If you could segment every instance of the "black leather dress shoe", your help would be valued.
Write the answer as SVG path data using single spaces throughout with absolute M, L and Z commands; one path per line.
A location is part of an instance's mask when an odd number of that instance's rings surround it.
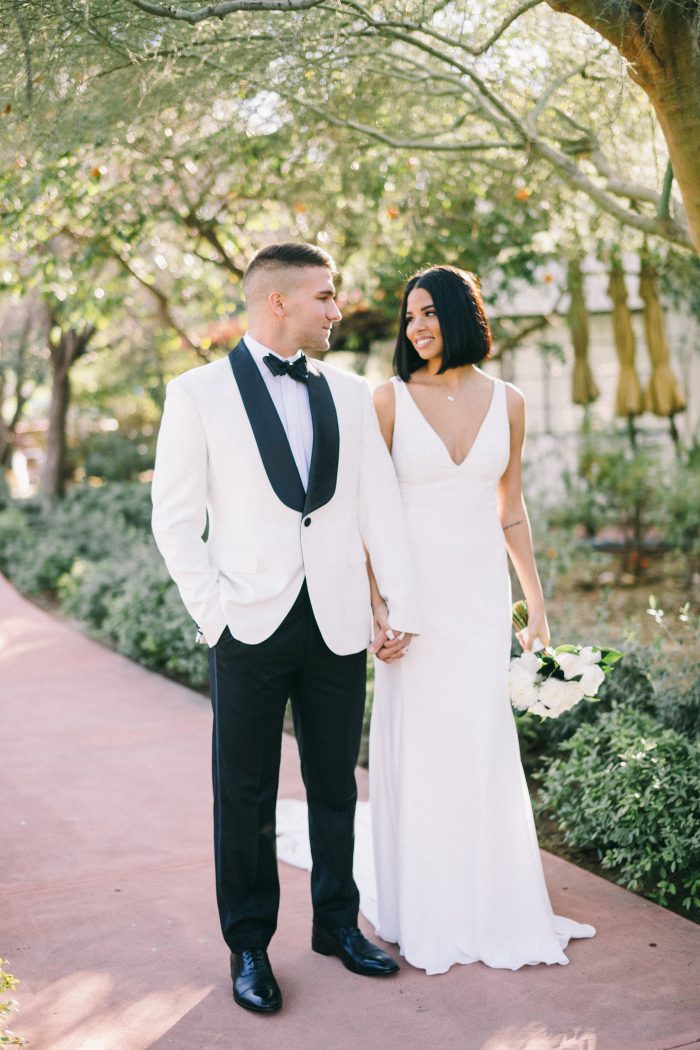
M 328 929 L 314 924 L 312 932 L 312 949 L 317 953 L 337 956 L 350 971 L 367 976 L 386 976 L 396 973 L 399 969 L 398 963 L 390 956 L 368 940 L 357 926 Z
M 242 1007 L 255 1012 L 270 1013 L 280 1010 L 282 999 L 279 987 L 274 977 L 266 950 L 261 948 L 252 948 L 231 953 L 231 973 L 233 984 L 233 997 L 235 1002 Z

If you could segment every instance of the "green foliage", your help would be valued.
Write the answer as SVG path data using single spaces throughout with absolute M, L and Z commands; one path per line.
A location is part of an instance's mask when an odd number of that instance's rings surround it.
M 663 471 L 658 454 L 654 450 L 641 447 L 633 449 L 626 435 L 618 431 L 601 432 L 584 435 L 582 443 L 577 471 L 564 471 L 565 498 L 552 514 L 552 523 L 565 526 L 582 526 L 588 536 L 593 536 L 604 527 L 610 525 L 622 528 L 627 534 L 636 538 L 659 521 L 659 497 L 662 487 Z
M 688 559 L 688 570 L 690 574 L 700 561 L 700 462 L 696 463 L 691 450 L 687 463 L 677 461 L 664 486 L 661 508 L 661 521 L 666 541 L 675 549 L 685 554 Z
M 582 725 L 561 748 L 562 755 L 552 761 L 538 778 L 543 782 L 537 808 L 553 813 L 571 846 L 595 850 L 603 866 L 612 870 L 618 882 L 665 905 L 673 899 L 689 912 L 700 910 L 700 747 L 673 729 L 665 729 L 649 715 L 627 707 L 618 707 L 602 715 L 595 725 Z
M 127 554 L 117 557 L 107 557 L 95 562 L 82 559 L 75 560 L 70 571 L 60 578 L 57 585 L 57 592 L 63 611 L 68 615 L 88 625 L 99 634 L 109 613 L 115 596 L 120 594 L 131 578 L 149 570 L 160 558 L 153 545 L 144 537 L 140 537 Z
M 30 504 L 0 513 L 0 568 L 26 593 L 56 592 L 65 613 L 87 624 L 94 634 L 141 664 L 201 689 L 208 681 L 206 647 L 193 645 L 195 630 L 150 536 L 150 489 L 145 484 L 113 482 L 97 488 L 85 485 L 72 489 L 50 513 Z
M 26 515 L 16 507 L 11 506 L 6 509 L 0 511 L 0 572 L 14 580 L 14 568 L 25 558 L 30 558 L 33 543 L 28 520 Z
M 106 144 L 109 149 L 148 133 L 148 148 L 169 153 L 171 135 L 189 114 L 197 153 L 207 150 L 221 173 L 245 149 L 290 179 L 307 152 L 325 164 L 324 139 L 345 132 L 345 167 L 351 180 L 355 163 L 374 139 L 412 163 L 417 156 L 446 154 L 456 182 L 466 183 L 475 171 L 483 191 L 482 208 L 472 213 L 471 193 L 465 192 L 465 212 L 472 215 L 472 240 L 477 240 L 483 223 L 499 241 L 505 201 L 497 200 L 491 183 L 510 182 L 509 204 L 517 210 L 553 214 L 570 242 L 596 236 L 619 241 L 619 204 L 615 224 L 584 203 L 586 186 L 599 206 L 608 194 L 591 176 L 591 164 L 614 171 L 617 180 L 653 186 L 658 184 L 660 133 L 655 131 L 648 101 L 638 92 L 620 92 L 618 53 L 583 25 L 571 20 L 566 32 L 559 32 L 562 18 L 544 4 L 523 13 L 516 32 L 496 29 L 513 6 L 502 2 L 461 5 L 381 5 L 386 15 L 348 3 L 299 11 L 235 11 L 224 19 L 202 18 L 195 29 L 168 5 L 160 5 L 163 17 L 104 0 L 67 0 L 55 5 L 24 4 L 21 29 L 9 18 L 4 81 L 8 130 L 23 144 L 28 131 L 56 155 L 87 142 L 93 154 Z M 436 230 L 451 242 L 457 208 L 442 207 L 437 184 L 430 195 L 419 176 L 412 214 L 431 213 Z M 644 194 L 636 196 L 631 214 L 663 238 L 678 232 L 674 222 L 654 221 L 654 207 Z M 282 151 L 274 138 L 291 123 L 312 148 Z M 389 181 L 393 202 L 401 204 L 413 186 Z M 33 83 L 28 85 L 23 34 L 32 42 Z M 456 72 L 473 61 L 476 47 L 489 53 L 467 77 Z M 683 40 L 691 30 L 681 14 L 672 34 Z M 519 164 L 525 126 L 530 143 L 527 166 Z M 604 3 L 592 21 L 610 30 Z M 518 250 L 518 226 L 529 222 L 522 213 L 510 236 Z M 32 121 L 26 120 L 28 93 L 33 94 Z M 589 138 L 597 145 L 593 154 L 579 146 Z M 501 263 L 507 267 L 511 259 L 504 242 Z M 586 68 L 571 74 L 585 52 Z M 66 81 L 80 84 L 81 91 L 66 91 Z M 170 134 L 153 135 L 154 126 Z M 88 171 L 101 169 L 94 160 Z
M 55 591 L 62 576 L 71 572 L 75 560 L 101 561 L 109 550 L 122 557 L 138 539 L 150 520 L 150 493 L 148 487 L 140 484 L 120 485 L 115 484 L 98 489 L 87 486 L 74 488 L 52 510 L 42 511 L 34 504 L 27 504 L 22 511 L 15 507 L 0 514 L 0 567 L 21 590 L 29 594 Z
M 133 481 L 143 472 L 153 467 L 155 451 L 153 440 L 131 437 L 119 431 L 112 432 L 96 432 L 90 435 L 74 449 L 71 458 L 75 466 L 80 466 L 86 476 L 112 481 Z
M 13 1046 L 20 1047 L 28 1045 L 23 1037 L 16 1035 L 4 1027 L 4 1021 L 7 1017 L 16 1007 L 14 1000 L 0 999 L 0 1036 L 0 1046 Z M 18 984 L 18 979 L 4 969 L 8 961 L 0 958 L 0 996 L 9 991 L 14 991 Z
M 194 645 L 195 628 L 185 609 L 153 542 L 146 537 L 140 537 L 126 553 L 96 562 L 77 560 L 69 573 L 59 581 L 58 591 L 63 611 L 88 625 L 94 635 L 112 645 L 120 652 L 145 666 L 199 689 L 205 688 L 208 682 L 207 647 Z
M 146 552 L 124 579 L 121 588 L 108 602 L 107 611 L 102 624 L 101 635 L 113 643 L 120 652 L 152 669 L 184 682 L 200 690 L 208 685 L 207 647 L 194 644 L 195 626 L 184 608 L 178 592 L 154 546 L 150 546 L 150 558 Z
M 682 733 L 690 739 L 700 743 L 700 663 L 696 662 L 686 669 L 688 678 L 679 682 L 677 674 L 667 667 L 666 673 L 657 677 L 654 683 L 654 689 L 648 709 L 661 724 Z
M 659 647 L 630 642 L 625 644 L 624 657 L 602 684 L 594 704 L 582 702 L 554 719 L 541 720 L 524 713 L 515 713 L 524 767 L 529 774 L 537 773 L 548 755 L 553 755 L 583 726 L 595 725 L 601 717 L 616 707 L 625 706 L 652 716 L 662 727 L 674 729 L 694 741 L 700 740 L 700 664 L 696 661 L 679 660 L 678 655 L 669 659 Z
M 10 505 L 11 498 L 9 486 L 6 478 L 4 470 L 0 464 L 0 511 L 7 509 Z

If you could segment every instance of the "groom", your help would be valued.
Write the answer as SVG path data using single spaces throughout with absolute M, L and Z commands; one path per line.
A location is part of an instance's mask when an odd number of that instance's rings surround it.
M 267 1014 L 280 1009 L 281 995 L 266 952 L 277 923 L 279 892 L 275 836 L 275 812 L 284 711 L 290 697 L 307 796 L 312 857 L 313 951 L 336 956 L 353 972 L 369 976 L 396 973 L 397 963 L 364 937 L 357 926 L 359 895 L 352 875 L 355 778 L 365 699 L 366 648 L 370 640 L 371 616 L 366 560 L 368 553 L 381 594 L 387 599 L 391 629 L 381 656 L 400 654 L 418 629 L 412 570 L 397 483 L 365 380 L 306 357 L 301 350 L 327 351 L 332 325 L 342 318 L 335 302 L 334 262 L 326 252 L 310 244 L 282 243 L 263 248 L 250 262 L 243 280 L 250 330 L 227 357 L 186 373 L 169 384 L 158 444 L 153 489 L 153 529 L 157 543 L 202 640 L 208 643 L 213 711 L 213 773 L 216 888 L 222 932 L 230 950 L 234 1000 L 242 1007 Z

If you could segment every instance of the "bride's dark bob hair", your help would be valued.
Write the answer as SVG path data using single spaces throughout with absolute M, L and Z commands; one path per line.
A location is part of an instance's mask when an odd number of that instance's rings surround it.
M 492 343 L 491 333 L 476 275 L 452 266 L 440 265 L 421 270 L 410 277 L 405 286 L 401 307 L 399 327 L 393 361 L 394 372 L 406 382 L 411 373 L 422 367 L 425 363 L 406 336 L 408 294 L 415 288 L 424 288 L 431 296 L 439 322 L 443 343 L 443 358 L 438 374 L 457 366 L 468 364 L 478 364 L 490 356 Z

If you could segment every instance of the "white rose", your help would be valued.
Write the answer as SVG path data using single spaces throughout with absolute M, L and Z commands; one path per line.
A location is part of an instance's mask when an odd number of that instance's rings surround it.
M 564 652 L 557 654 L 555 658 L 562 669 L 567 680 L 584 673 L 585 669 L 600 662 L 601 655 L 599 651 L 595 651 L 592 647 L 588 646 L 580 649 L 579 653 L 572 653 Z
M 586 695 L 585 691 L 579 682 L 569 681 L 563 681 L 553 678 L 549 678 L 538 689 L 538 700 L 549 709 L 551 717 L 558 717 L 562 712 L 570 709 Z
M 592 664 L 585 668 L 580 679 L 580 684 L 583 689 L 586 696 L 595 696 L 600 686 L 605 679 L 605 675 L 601 668 L 596 664 Z
M 529 708 L 531 713 L 536 714 L 543 718 L 551 717 L 553 715 L 548 708 L 544 704 L 538 701 Z
M 534 677 L 520 662 L 518 657 L 510 663 L 508 674 L 508 688 L 512 705 L 519 710 L 526 710 L 537 698 L 537 692 Z
M 509 667 L 528 675 L 534 681 L 540 667 L 540 661 L 537 655 L 531 651 L 524 651 L 520 656 L 513 658 L 510 662 Z

